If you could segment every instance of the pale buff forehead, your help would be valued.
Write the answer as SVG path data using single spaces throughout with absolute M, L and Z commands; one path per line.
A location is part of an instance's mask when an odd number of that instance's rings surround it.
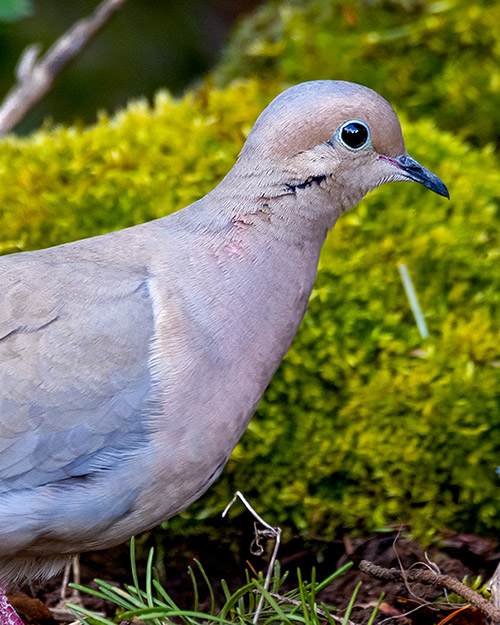
M 258 119 L 248 139 L 247 149 L 256 149 L 275 158 L 285 158 L 301 151 L 306 150 L 332 138 L 336 130 L 342 123 L 351 119 L 358 119 L 367 123 L 370 128 L 373 148 L 379 153 L 391 156 L 398 156 L 406 151 L 399 122 L 395 113 L 389 103 L 375 92 L 359 85 L 338 81 L 315 81 L 294 86 L 281 94 L 268 106 Z

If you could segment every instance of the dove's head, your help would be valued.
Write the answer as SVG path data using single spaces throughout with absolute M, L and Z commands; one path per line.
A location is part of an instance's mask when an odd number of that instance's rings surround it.
M 258 118 L 241 153 L 240 161 L 260 162 L 268 171 L 274 171 L 279 178 L 272 183 L 282 184 L 285 192 L 300 194 L 323 191 L 329 194 L 330 200 L 341 210 L 352 207 L 368 192 L 386 182 L 393 181 L 415 181 L 440 195 L 450 197 L 443 182 L 407 154 L 398 117 L 390 104 L 373 90 L 349 82 L 324 80 L 303 83 L 289 88 L 274 99 Z

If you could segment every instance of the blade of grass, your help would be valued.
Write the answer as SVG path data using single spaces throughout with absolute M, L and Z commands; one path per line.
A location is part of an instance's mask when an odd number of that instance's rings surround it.
M 238 599 L 238 601 L 235 610 L 237 614 L 241 617 L 247 614 L 247 609 L 246 611 L 244 598 L 243 596 Z M 249 614 L 250 613 L 254 611 L 249 609 L 251 608 L 248 609 Z
M 91 618 L 95 620 L 104 625 L 115 625 L 115 623 L 105 617 L 100 616 L 82 606 L 78 606 L 74 604 L 68 603 L 66 605 L 75 615 L 80 621 L 79 613 Z
M 310 606 L 313 606 L 314 603 L 315 605 L 316 586 L 316 571 L 315 567 L 312 567 L 311 572 L 311 580 L 310 584 L 306 587 L 306 591 L 308 591 L 309 597 L 308 601 Z
M 321 602 L 320 606 L 326 617 L 328 621 L 329 625 L 338 625 L 339 617 L 334 617 L 331 613 L 331 608 L 328 606 L 323 602 Z M 335 619 L 337 619 L 337 623 L 336 621 Z
M 211 604 L 210 613 L 212 615 L 214 615 L 215 607 L 215 599 L 213 589 L 208 577 L 201 563 L 195 558 L 194 560 L 198 567 L 207 585 L 209 591 Z
M 376 606 L 375 606 L 371 615 L 367 623 L 367 625 L 372 625 L 376 615 L 377 614 L 385 594 L 386 593 L 382 592 L 377 602 Z
M 291 623 L 288 617 L 278 604 L 277 602 L 264 587 L 264 586 L 259 584 L 256 580 L 253 581 L 254 585 L 261 595 L 262 594 L 267 601 L 274 609 L 277 615 L 282 619 L 284 623 Z
M 137 607 L 145 607 L 146 605 L 144 599 L 146 594 L 141 590 L 133 585 L 124 584 L 124 589 L 129 595 L 132 601 L 134 601 Z
M 169 610 L 180 613 L 182 612 L 181 608 L 176 604 L 158 580 L 153 580 L 153 584 L 159 595 L 164 598 L 165 602 L 160 601 L 157 597 L 155 600 L 155 604 L 159 607 L 162 606 L 167 614 Z M 187 625 L 195 623 L 193 620 L 187 617 L 183 617 L 181 614 L 180 619 Z
M 147 602 L 149 607 L 153 607 L 154 603 L 152 589 L 152 568 L 154 553 L 154 548 L 152 547 L 149 552 L 148 557 L 146 572 L 146 588 Z
M 107 601 L 111 601 L 116 604 L 128 609 L 136 607 L 132 602 L 133 598 L 122 590 L 113 586 L 113 591 L 106 589 L 99 585 L 99 590 L 95 590 L 92 588 L 88 588 L 79 584 L 70 584 L 70 587 L 95 597 L 99 597 L 99 599 L 104 599 Z M 128 599 L 130 596 L 130 601 L 127 601 L 123 595 L 125 595 Z M 98 583 L 105 584 L 96 579 L 95 582 Z
M 148 607 L 126 612 L 121 615 L 121 619 L 127 620 L 131 618 L 134 619 L 149 620 L 164 619 L 170 617 L 170 613 L 166 610 L 158 607 Z
M 136 564 L 135 541 L 135 537 L 132 537 L 130 543 L 130 552 L 131 572 L 133 581 L 137 595 L 140 597 L 139 586 Z
M 341 625 L 348 625 L 350 615 L 352 611 L 357 594 L 362 584 L 361 580 L 356 586 L 354 591 L 351 597 L 346 611 L 344 615 L 343 624 Z
M 192 584 L 193 588 L 194 600 L 194 611 L 198 611 L 199 599 L 198 588 L 195 574 L 193 569 L 189 564 L 188 569 L 188 573 L 190 577 Z
M 230 598 L 231 596 L 226 580 L 225 582 L 225 579 L 221 579 L 221 585 L 224 595 L 226 603 Z
M 252 583 L 247 584 L 239 589 L 229 597 L 219 613 L 219 617 L 225 618 L 227 615 L 236 604 L 247 595 L 250 595 L 252 588 L 253 590 L 254 584 Z M 249 610 L 250 612 L 254 610 Z
M 117 591 L 110 591 L 104 588 L 100 588 L 101 592 L 101 597 L 106 600 L 110 601 L 124 609 L 134 609 L 142 605 L 139 601 L 121 589 L 117 589 Z M 86 590 L 86 592 L 90 592 L 90 590 Z
M 353 562 L 349 562 L 343 566 L 325 579 L 316 586 L 316 593 L 318 593 L 330 584 L 336 579 L 342 575 L 353 566 Z
M 197 622 L 196 619 L 204 623 L 211 622 L 219 623 L 222 625 L 232 625 L 232 621 L 213 615 L 208 617 L 206 613 L 197 612 L 186 610 L 160 610 L 157 608 L 143 608 L 143 609 L 126 612 L 121 615 L 121 619 L 126 620 L 136 618 L 148 620 L 155 618 L 169 619 L 176 618 L 188 619 L 191 622 Z
M 167 592 L 160 583 L 155 580 L 154 579 L 153 583 L 157 591 L 164 599 L 167 605 L 167 607 L 169 607 L 174 610 L 180 610 L 179 606 L 174 602 Z
M 285 571 L 283 575 L 281 575 L 281 577 L 273 579 L 273 587 L 272 591 L 273 593 L 278 594 L 281 587 L 284 583 L 288 577 L 289 573 L 289 571 Z
M 302 607 L 302 611 L 306 625 L 310 625 L 310 608 L 308 600 L 308 595 L 306 587 L 302 579 L 302 575 L 300 569 L 297 569 L 298 583 L 300 594 L 300 598 Z
M 271 592 L 276 593 L 278 592 L 282 584 L 281 581 L 281 567 L 280 563 L 278 559 L 276 559 L 274 567 Z

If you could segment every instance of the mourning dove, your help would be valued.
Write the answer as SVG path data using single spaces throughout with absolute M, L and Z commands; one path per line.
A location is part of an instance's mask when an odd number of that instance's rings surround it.
M 218 186 L 199 201 L 167 217 L 127 229 L 49 249 L 0 258 L 0 568 L 3 585 L 55 574 L 72 554 L 114 546 L 180 512 L 201 495 L 218 476 L 248 424 L 265 389 L 291 343 L 305 313 L 316 273 L 322 243 L 339 216 L 374 188 L 388 181 L 415 181 L 448 198 L 446 185 L 407 154 L 397 116 L 386 100 L 368 88 L 345 82 L 324 80 L 295 85 L 278 96 L 258 118 L 234 166 Z

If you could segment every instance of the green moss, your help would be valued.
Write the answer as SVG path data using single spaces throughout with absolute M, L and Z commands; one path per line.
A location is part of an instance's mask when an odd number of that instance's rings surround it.
M 277 0 L 265 4 L 240 25 L 226 51 L 224 59 L 214 73 L 219 84 L 227 84 L 233 77 L 252 76 L 279 78 L 290 83 L 322 78 L 350 80 L 373 88 L 414 119 L 424 116 L 432 117 L 440 128 L 454 131 L 477 145 L 500 139 L 500 3 L 489 0 L 476 0 L 465 2 L 458 0 L 431 1 L 427 0 L 347 0 Z
M 233 164 L 244 138 L 261 109 L 269 99 L 256 83 L 250 82 L 224 91 L 202 88 L 178 101 L 165 92 L 159 92 L 152 107 L 143 101 L 135 102 L 111 120 L 103 114 L 96 125 L 86 128 L 70 127 L 38 132 L 28 139 L 7 138 L 0 142 L 0 249 L 5 252 L 41 248 L 126 227 L 167 214 L 196 200 L 214 186 Z M 244 108 L 238 100 L 243 93 L 248 102 Z

